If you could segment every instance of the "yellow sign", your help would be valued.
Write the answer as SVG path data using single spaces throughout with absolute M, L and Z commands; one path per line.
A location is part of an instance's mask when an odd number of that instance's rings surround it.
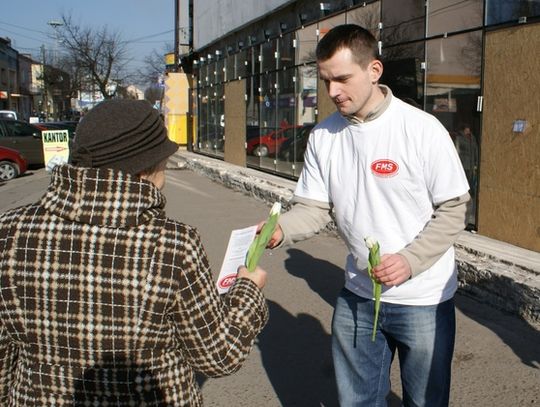
M 67 163 L 69 158 L 69 134 L 68 130 L 50 130 L 46 131 L 42 131 L 42 140 L 43 146 L 45 167 L 50 171 L 55 165 Z
M 165 63 L 167 66 L 174 65 L 175 61 L 175 57 L 174 53 L 167 53 L 169 54 L 165 54 Z

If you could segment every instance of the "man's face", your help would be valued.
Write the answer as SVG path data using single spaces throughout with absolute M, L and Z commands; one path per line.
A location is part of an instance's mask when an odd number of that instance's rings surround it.
M 346 48 L 342 48 L 335 52 L 333 56 L 327 60 L 318 62 L 319 72 L 320 77 L 325 83 L 329 95 L 340 113 L 344 115 L 354 115 L 362 119 L 375 108 L 380 101 L 381 94 L 378 90 L 377 82 L 382 73 L 382 64 L 377 60 L 371 61 L 364 70 L 354 59 L 350 49 Z

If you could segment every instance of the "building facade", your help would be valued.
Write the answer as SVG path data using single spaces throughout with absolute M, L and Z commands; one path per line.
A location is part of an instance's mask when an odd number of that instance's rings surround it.
M 318 41 L 328 30 L 339 24 L 354 23 L 369 29 L 379 41 L 384 70 L 381 82 L 388 85 L 396 96 L 436 116 L 448 130 L 460 155 L 471 186 L 472 199 L 468 217 L 469 228 L 487 236 L 525 248 L 540 252 L 540 98 L 540 57 L 532 58 L 540 47 L 540 1 L 518 0 L 427 0 L 380 0 L 363 2 L 348 0 L 327 2 L 270 0 L 265 2 L 250 1 L 196 0 L 193 4 L 193 111 L 195 124 L 194 151 L 289 178 L 297 178 L 302 168 L 303 152 L 311 127 L 335 111 L 323 85 L 319 80 L 315 60 L 315 48 Z

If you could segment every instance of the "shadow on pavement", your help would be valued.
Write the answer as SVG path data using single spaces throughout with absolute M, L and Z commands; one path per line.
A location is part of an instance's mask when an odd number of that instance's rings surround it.
M 282 406 L 319 406 L 330 407 L 339 406 L 334 376 L 331 349 L 331 336 L 315 316 L 303 313 L 296 316 L 291 314 L 276 302 L 268 301 L 270 312 L 270 319 L 268 324 L 259 336 L 258 345 L 261 352 L 263 365 L 278 397 Z M 298 249 L 290 249 L 286 251 L 290 257 L 285 260 L 285 268 L 292 275 L 305 280 L 311 289 L 333 307 L 337 296 L 343 285 L 343 270 L 330 262 L 316 258 Z M 388 407 L 396 407 L 401 405 L 400 398 L 392 392 L 388 397 Z
M 498 310 L 471 297 L 458 291 L 458 293 L 455 298 L 456 307 L 464 314 L 473 320 L 489 329 L 501 339 L 520 359 L 525 365 L 539 369 L 540 367 L 540 332 L 534 326 L 514 315 Z

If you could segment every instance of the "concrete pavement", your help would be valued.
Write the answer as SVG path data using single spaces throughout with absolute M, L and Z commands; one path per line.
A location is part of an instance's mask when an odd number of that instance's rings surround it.
M 265 292 L 271 312 L 270 320 L 242 369 L 234 375 L 225 378 L 200 380 L 206 405 L 218 407 L 337 406 L 330 346 L 330 323 L 335 299 L 343 282 L 342 269 L 346 252 L 342 242 L 330 231 L 290 248 L 265 252 L 261 264 L 270 273 Z M 512 315 L 498 310 L 463 294 L 456 296 L 457 316 L 457 337 L 454 361 L 451 407 L 487 406 L 492 407 L 540 406 L 540 332 L 530 324 Z M 265 218 L 270 207 L 265 201 L 248 197 L 245 192 L 235 191 L 191 170 L 185 165 L 183 170 L 168 171 L 165 191 L 168 216 L 196 226 L 200 232 L 214 272 L 218 274 L 231 230 L 251 225 Z M 42 169 L 0 186 L 0 213 L 11 207 L 35 201 L 46 188 L 48 176 Z M 396 407 L 400 405 L 399 370 L 395 362 L 392 371 L 392 389 L 389 406 Z M 260 188 L 267 182 L 264 175 L 257 183 Z M 175 162 L 173 168 L 180 169 Z

